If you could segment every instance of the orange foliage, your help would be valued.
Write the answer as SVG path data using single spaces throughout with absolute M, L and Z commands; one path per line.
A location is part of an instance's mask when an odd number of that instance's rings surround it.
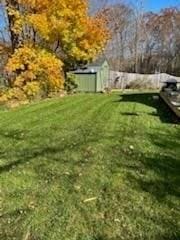
M 13 83 L 13 87 L 21 89 L 28 98 L 30 98 L 38 94 L 42 90 L 46 92 L 47 94 L 51 91 L 57 91 L 63 88 L 64 80 L 62 76 L 62 69 L 63 63 L 52 54 L 43 49 L 38 48 L 31 45 L 25 45 L 22 47 L 18 48 L 9 60 L 6 66 L 6 72 L 11 75 L 15 76 Z
M 10 98 L 17 94 L 17 89 L 21 92 L 20 96 L 30 98 L 34 96 L 40 91 L 42 90 L 46 92 L 55 91 L 62 88 L 64 82 L 62 70 L 63 62 L 56 57 L 55 53 L 50 53 L 46 50 L 38 47 L 38 43 L 45 48 L 59 42 L 60 55 L 58 56 L 62 59 L 66 59 L 69 62 L 88 62 L 94 59 L 104 48 L 109 37 L 105 22 L 102 17 L 90 17 L 88 14 L 88 0 L 17 0 L 19 7 L 12 6 L 10 5 L 7 10 L 8 15 L 13 17 L 14 25 L 11 26 L 11 30 L 19 36 L 21 40 L 21 47 L 15 50 L 14 54 L 10 58 L 6 67 L 6 72 L 13 77 L 12 86 L 14 89 L 7 94 Z M 35 31 L 38 41 L 34 37 Z
M 26 22 L 32 26 L 39 34 L 43 39 L 53 44 L 56 41 L 60 41 L 61 47 L 67 58 L 73 59 L 75 61 L 91 61 L 98 54 L 103 50 L 106 44 L 109 37 L 105 22 L 103 17 L 88 17 L 88 0 L 60 0 L 38 0 L 34 1 L 28 0 L 19 0 L 19 4 L 20 2 L 26 10 L 25 12 L 26 18 Z

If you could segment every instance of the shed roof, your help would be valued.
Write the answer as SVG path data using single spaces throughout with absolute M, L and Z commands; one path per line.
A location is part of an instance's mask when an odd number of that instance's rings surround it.
M 102 56 L 98 58 L 94 61 L 86 66 L 82 67 L 84 68 L 79 68 L 71 72 L 78 74 L 96 74 L 101 68 L 101 67 L 106 60 L 106 58 Z
M 106 61 L 107 61 L 105 57 L 103 56 L 100 57 L 96 59 L 96 60 L 89 64 L 89 66 L 100 66 L 98 67 L 102 66 L 102 64 Z
M 80 74 L 80 73 L 83 74 L 81 73 L 88 74 L 96 74 L 100 69 L 100 67 L 94 66 L 87 66 L 89 67 L 84 68 L 86 67 L 82 68 L 80 68 L 76 70 L 72 71 L 73 73 Z

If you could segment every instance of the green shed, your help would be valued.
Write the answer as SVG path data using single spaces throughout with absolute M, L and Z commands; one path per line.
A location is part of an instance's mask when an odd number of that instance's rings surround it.
M 108 89 L 109 78 L 109 74 L 110 68 L 109 70 L 109 65 L 106 59 L 102 58 L 100 58 L 95 61 L 87 66 L 82 68 L 80 68 L 72 72 L 76 75 L 78 87 L 78 91 L 83 92 L 103 92 L 107 87 Z

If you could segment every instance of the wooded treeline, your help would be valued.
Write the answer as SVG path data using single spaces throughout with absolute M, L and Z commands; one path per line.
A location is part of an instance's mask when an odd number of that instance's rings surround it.
M 109 60 L 113 69 L 118 71 L 138 73 L 150 73 L 163 72 L 180 76 L 180 9 L 176 7 L 166 9 L 162 9 L 159 13 L 147 12 L 144 10 L 143 1 L 138 1 L 135 6 L 124 1 L 115 1 L 114 5 L 108 4 L 108 1 L 102 0 L 103 1 L 92 0 L 93 3 L 98 2 L 102 3 L 101 7 L 102 7 L 101 13 L 105 15 L 108 19 L 109 28 L 112 34 L 112 38 L 108 45 L 106 52 L 107 57 Z

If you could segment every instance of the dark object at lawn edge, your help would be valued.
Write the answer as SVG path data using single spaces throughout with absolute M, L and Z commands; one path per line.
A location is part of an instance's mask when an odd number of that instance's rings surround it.
M 161 99 L 162 99 L 169 108 L 174 115 L 175 115 L 177 119 L 177 123 L 180 123 L 180 112 L 177 107 L 176 107 L 173 105 L 165 92 L 161 91 L 160 94 Z

